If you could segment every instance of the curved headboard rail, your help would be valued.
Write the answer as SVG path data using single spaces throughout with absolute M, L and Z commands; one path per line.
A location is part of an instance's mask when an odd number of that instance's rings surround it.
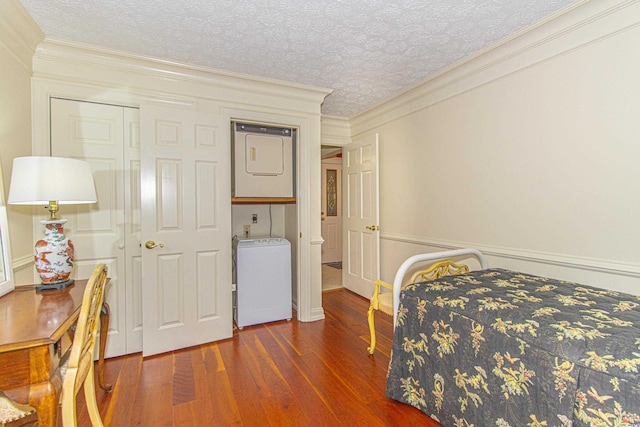
M 396 324 L 397 318 L 397 313 L 399 305 L 399 300 L 403 279 L 411 267 L 416 263 L 428 261 L 438 261 L 458 257 L 471 256 L 477 258 L 480 263 L 482 269 L 488 269 L 488 264 L 484 256 L 480 251 L 474 249 L 466 248 L 465 249 L 461 249 L 437 252 L 418 254 L 410 257 L 401 264 L 396 273 L 393 284 L 393 303 L 394 307 L 393 311 L 394 315 L 394 325 Z

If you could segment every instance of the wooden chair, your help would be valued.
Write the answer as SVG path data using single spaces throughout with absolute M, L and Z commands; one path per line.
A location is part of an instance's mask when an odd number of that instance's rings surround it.
M 371 344 L 368 350 L 370 354 L 374 354 L 376 343 L 376 339 L 374 318 L 376 310 L 384 313 L 393 316 L 392 285 L 377 279 L 374 283 L 374 291 L 370 301 L 370 306 L 368 310 L 368 321 L 371 339 Z M 469 272 L 469 267 L 464 264 L 457 264 L 448 260 L 444 260 L 433 264 L 428 269 L 415 272 L 409 280 L 409 284 L 435 279 L 450 275 L 455 275 Z M 390 292 L 381 292 L 381 288 L 386 288 Z
M 71 351 L 63 378 L 63 384 L 61 401 L 62 407 L 62 419 L 64 427 L 77 426 L 76 411 L 76 396 L 83 385 L 84 393 L 88 412 L 93 426 L 103 427 L 97 404 L 95 392 L 94 365 L 94 350 L 100 315 L 107 278 L 107 267 L 103 264 L 98 264 L 89 279 L 84 293 L 81 310 L 77 324 Z
M 38 417 L 36 411 L 36 409 L 28 405 L 18 403 L 9 398 L 4 392 L 0 391 L 0 427 L 5 427 L 13 426 L 17 427 L 30 426 L 37 426 L 38 422 Z

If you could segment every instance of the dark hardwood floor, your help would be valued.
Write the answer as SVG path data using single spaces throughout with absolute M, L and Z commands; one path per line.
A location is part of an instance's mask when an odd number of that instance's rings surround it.
M 386 374 L 391 346 L 392 318 L 382 314 L 377 314 L 378 345 L 374 355 L 367 354 L 369 335 L 366 316 L 369 301 L 346 290 L 323 293 L 326 320 L 308 323 L 282 321 L 236 330 L 230 339 L 143 359 L 140 353 L 106 360 L 106 380 L 115 385 L 111 395 L 97 389 L 98 403 L 105 426 L 123 427 L 136 426 L 373 426 L 419 425 L 436 427 L 440 426 L 418 410 L 385 397 Z M 79 426 L 91 426 L 81 392 L 78 397 Z

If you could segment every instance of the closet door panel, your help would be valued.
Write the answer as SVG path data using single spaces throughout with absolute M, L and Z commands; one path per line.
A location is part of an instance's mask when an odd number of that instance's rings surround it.
M 142 351 L 142 283 L 141 230 L 141 195 L 140 132 L 139 109 L 123 108 L 124 128 L 123 154 L 124 158 L 124 196 L 125 208 L 124 212 L 125 220 L 124 226 L 125 236 L 124 244 L 125 248 L 126 300 L 126 353 L 133 353 Z
M 110 282 L 106 290 L 105 298 L 111 309 L 106 356 L 111 357 L 132 352 L 127 347 L 127 264 L 132 263 L 127 258 L 126 242 L 133 231 L 126 225 L 129 214 L 125 213 L 130 192 L 128 187 L 130 177 L 126 174 L 125 159 L 133 158 L 139 160 L 139 154 L 130 154 L 140 150 L 132 145 L 126 145 L 132 138 L 138 125 L 137 110 L 119 106 L 99 104 L 54 98 L 51 102 L 51 155 L 85 160 L 91 164 L 95 182 L 98 202 L 90 205 L 66 205 L 61 207 L 60 214 L 66 219 L 65 232 L 74 243 L 76 266 L 73 273 L 75 278 L 87 278 L 96 264 L 103 262 L 108 265 Z M 139 247 L 129 255 L 140 254 Z M 132 204 L 139 206 L 139 190 L 138 201 Z M 131 245 L 139 244 L 139 242 L 131 241 Z M 125 111 L 128 116 L 125 126 Z

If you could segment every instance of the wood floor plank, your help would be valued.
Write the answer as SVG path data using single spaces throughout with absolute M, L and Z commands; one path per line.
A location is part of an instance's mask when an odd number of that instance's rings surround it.
M 105 426 L 183 427 L 200 426 L 314 426 L 393 426 L 398 425 L 436 427 L 440 425 L 414 408 L 387 398 L 384 393 L 393 332 L 391 317 L 376 316 L 378 346 L 374 355 L 367 354 L 369 335 L 367 320 L 368 300 L 345 290 L 322 293 L 326 319 L 314 322 L 283 321 L 254 326 L 234 331 L 233 338 L 143 359 L 139 353 L 106 360 L 106 379 L 115 385 L 110 396 L 97 389 L 98 403 Z M 78 395 L 79 427 L 91 426 L 82 392 Z
M 229 341 L 219 344 L 220 352 L 222 356 L 226 370 L 229 386 L 235 399 L 243 425 L 250 426 L 257 426 L 264 425 L 263 420 L 259 418 L 262 413 L 262 406 L 260 400 L 265 398 L 265 391 L 259 387 L 249 369 L 249 364 L 243 356 L 244 352 L 241 341 L 234 336 L 234 340 Z
M 200 353 L 200 348 L 190 348 L 188 349 L 184 349 L 174 352 L 174 357 L 172 381 L 173 391 L 173 406 L 178 405 L 195 400 L 195 386 L 194 369 L 192 359 L 192 352 Z
M 225 426 L 242 425 L 242 413 L 239 408 L 239 405 L 243 405 L 242 395 L 237 398 L 231 385 L 232 381 L 228 377 L 226 372 L 217 372 L 208 374 L 207 378 L 211 401 L 213 425 Z
M 258 328 L 242 333 L 240 338 L 244 344 L 245 352 L 249 370 L 261 390 L 262 395 L 261 404 L 265 421 L 270 425 L 283 425 L 289 420 L 305 424 L 311 421 L 302 409 L 295 394 L 274 362 L 272 354 L 268 354 L 262 341 L 260 332 L 265 328 Z M 264 339 L 271 339 L 270 334 L 263 334 Z
M 330 406 L 317 391 L 312 382 L 307 376 L 305 371 L 301 370 L 295 361 L 301 357 L 289 347 L 287 342 L 272 332 L 274 331 L 270 328 L 256 332 L 261 335 L 261 341 L 270 356 L 282 375 L 295 399 L 294 401 L 302 411 L 303 416 L 299 418 L 300 425 L 309 425 L 313 423 L 317 423 L 317 425 L 336 425 L 337 417 L 333 413 Z
M 201 425 L 197 419 L 198 417 L 197 413 L 200 412 L 200 408 L 198 408 L 198 402 L 193 400 L 182 403 L 173 406 L 172 425 L 181 426 L 197 426 Z
M 138 426 L 173 426 L 173 392 L 172 379 L 174 358 L 172 352 L 165 355 L 156 356 L 144 359 L 140 372 L 138 388 L 135 397 L 134 411 L 131 415 L 131 425 Z
M 182 403 L 184 413 L 176 413 L 174 410 L 174 425 L 192 425 L 198 426 L 215 425 L 219 425 L 216 416 L 215 406 L 210 392 L 208 381 L 201 380 L 208 377 L 204 358 L 206 354 L 204 350 L 206 346 L 199 346 L 193 347 L 189 353 L 192 367 L 194 392 L 194 399 L 188 402 Z M 186 420 L 179 424 L 175 420 L 177 416 L 184 416 L 187 415 L 194 418 L 191 424 Z M 174 381 L 178 371 L 174 370 Z M 174 401 L 176 400 L 174 395 Z
M 328 407 L 336 416 L 340 421 L 342 425 L 354 425 L 383 426 L 376 416 L 370 412 L 366 406 L 350 388 L 345 385 L 345 381 L 341 378 L 327 365 L 323 359 L 314 354 L 303 355 L 298 362 L 300 369 L 305 371 L 312 382 L 317 392 L 326 403 Z
M 241 417 L 233 391 L 217 343 L 213 343 L 201 346 L 202 364 L 196 373 L 197 383 L 196 393 L 198 397 L 198 401 L 203 403 L 202 411 L 210 416 L 210 421 L 204 420 L 202 425 L 217 425 L 224 426 L 241 425 Z
M 109 378 L 114 388 L 110 394 L 97 387 L 96 391 L 96 398 L 104 425 L 110 425 L 115 426 L 130 422 L 134 402 L 129 393 L 138 389 L 139 372 L 141 368 L 142 358 L 138 355 L 129 355 L 109 360 L 109 364 L 105 366 L 105 377 Z M 80 391 L 77 404 L 78 412 L 78 426 L 91 425 L 89 417 L 84 400 L 84 393 Z M 61 426 L 61 421 L 57 424 Z
M 354 423 L 361 423 L 358 425 L 382 425 L 374 418 L 369 417 L 368 412 L 358 391 L 349 386 L 350 376 L 343 376 L 340 367 L 332 367 L 327 362 L 332 351 L 339 351 L 339 347 L 344 345 L 350 341 L 348 332 L 343 336 L 329 336 L 331 329 L 326 322 L 315 322 L 305 325 L 306 336 L 314 338 L 308 342 L 314 342 L 315 352 L 303 351 L 301 356 L 297 357 L 292 354 L 291 362 L 296 366 L 299 371 L 304 373 L 315 392 L 322 401 L 327 411 L 331 411 L 340 422 L 340 425 L 350 425 Z M 274 332 L 278 334 L 285 330 L 284 328 L 273 328 Z M 333 343 L 330 350 L 326 349 L 329 342 Z

